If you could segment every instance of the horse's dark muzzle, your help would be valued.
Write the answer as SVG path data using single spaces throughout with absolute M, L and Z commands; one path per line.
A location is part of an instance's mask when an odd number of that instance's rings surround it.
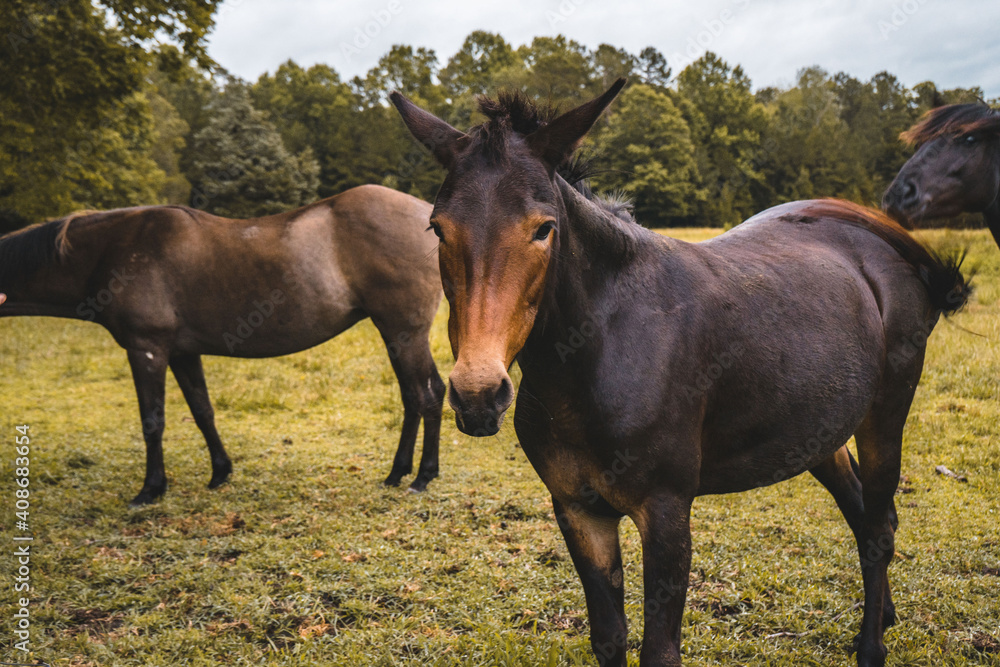
M 912 181 L 897 178 L 885 192 L 882 202 L 882 207 L 888 215 L 908 227 L 912 212 L 919 206 L 920 202 L 917 186 Z

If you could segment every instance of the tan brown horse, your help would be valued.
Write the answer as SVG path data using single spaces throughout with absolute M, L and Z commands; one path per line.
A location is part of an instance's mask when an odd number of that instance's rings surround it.
M 586 593 L 593 649 L 603 665 L 625 666 L 628 646 L 618 525 L 623 515 L 632 518 L 642 538 L 645 624 L 640 663 L 644 667 L 680 665 L 681 624 L 691 558 L 690 511 L 694 497 L 762 487 L 811 470 L 832 492 L 856 536 L 864 581 L 865 607 L 857 648 L 860 667 L 880 667 L 885 663 L 884 628 L 891 620 L 887 568 L 895 550 L 890 507 L 899 478 L 903 426 L 923 367 L 923 343 L 940 315 L 964 304 L 968 290 L 956 264 L 937 260 L 888 217 L 858 206 L 834 200 L 795 202 L 770 209 L 711 241 L 692 245 L 650 233 L 614 208 L 574 188 L 556 173 L 625 82 L 621 81 L 600 97 L 551 120 L 523 96 L 511 94 L 480 102 L 488 121 L 465 134 L 394 93 L 393 101 L 411 131 L 448 170 L 430 218 L 440 240 L 441 275 L 451 307 L 448 331 L 457 362 L 450 378 L 449 398 L 461 431 L 478 436 L 494 434 L 515 396 L 508 370 L 516 358 L 522 371 L 514 427 L 526 455 L 550 491 L 556 516 Z M 858 445 L 860 485 L 843 446 L 854 433 Z
M 900 136 L 904 141 L 916 147 L 916 151 L 899 172 L 883 197 L 883 207 L 897 218 L 916 221 L 954 216 L 962 212 L 983 213 L 985 222 L 1000 245 L 1000 111 L 985 104 L 955 104 L 932 109 L 915 125 Z
M 136 389 L 147 451 L 145 482 L 132 505 L 150 503 L 167 489 L 162 450 L 166 369 L 171 368 L 209 448 L 212 466 L 211 489 L 225 482 L 233 467 L 217 433 L 200 356 L 271 357 L 300 351 L 324 342 L 369 316 L 383 337 L 401 389 L 404 408 L 403 430 L 387 485 L 397 485 L 410 471 L 420 419 L 424 420 L 424 444 L 419 471 L 410 488 L 421 491 L 437 475 L 439 434 L 444 387 L 430 352 L 428 334 L 441 298 L 436 239 L 428 228 L 429 203 L 381 186 L 362 186 L 291 212 L 257 219 L 231 220 L 176 205 L 80 214 L 30 227 L 0 239 L 0 317 L 38 315 L 90 320 L 105 327 L 127 352 Z

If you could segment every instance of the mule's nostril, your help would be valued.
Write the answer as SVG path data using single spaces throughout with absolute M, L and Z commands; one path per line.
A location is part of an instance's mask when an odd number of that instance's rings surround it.
M 500 386 L 497 391 L 495 398 L 495 402 L 498 410 L 502 412 L 504 410 L 510 405 L 514 397 L 512 383 L 509 378 L 504 378 L 502 381 Z
M 449 378 L 448 387 L 448 401 L 452 408 L 458 413 L 462 412 L 463 406 L 458 393 L 454 385 Z

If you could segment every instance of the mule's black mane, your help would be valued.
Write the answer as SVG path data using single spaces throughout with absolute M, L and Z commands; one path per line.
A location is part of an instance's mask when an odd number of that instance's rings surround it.
M 506 155 L 508 140 L 512 132 L 525 136 L 534 132 L 554 118 L 557 111 L 550 105 L 539 105 L 521 91 L 511 90 L 502 90 L 497 93 L 497 97 L 480 96 L 477 100 L 479 110 L 487 117 L 487 121 L 472 130 L 478 144 L 490 158 L 501 159 Z
M 947 136 L 957 136 L 979 132 L 1000 134 L 1000 110 L 994 109 L 984 103 L 968 103 L 943 106 L 927 111 L 919 122 L 900 135 L 901 139 L 910 144 L 920 145 L 938 137 Z
M 488 121 L 470 130 L 476 141 L 475 146 L 493 160 L 502 160 L 506 154 L 511 132 L 524 136 L 531 134 L 552 120 L 558 112 L 551 104 L 540 105 L 521 91 L 511 90 L 500 90 L 495 98 L 480 96 L 477 100 L 479 110 L 487 117 Z M 557 173 L 589 200 L 615 217 L 628 222 L 636 222 L 631 213 L 632 201 L 622 193 L 606 195 L 595 193 L 588 182 L 596 171 L 592 159 L 582 157 L 577 153 L 558 166 Z
M 598 172 L 591 157 L 585 157 L 578 153 L 567 160 L 557 169 L 557 173 L 586 198 L 619 219 L 627 222 L 636 223 L 633 213 L 633 200 L 621 191 L 614 191 L 610 193 L 595 193 L 590 184 L 590 178 Z

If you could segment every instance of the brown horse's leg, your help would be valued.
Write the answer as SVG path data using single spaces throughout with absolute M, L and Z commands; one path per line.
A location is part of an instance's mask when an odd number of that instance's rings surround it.
M 857 655 L 859 667 L 884 667 L 887 651 L 883 641 L 885 611 L 883 607 L 888 593 L 887 568 L 895 553 L 894 532 L 889 516 L 900 474 L 902 433 L 909 404 L 907 399 L 901 409 L 891 410 L 881 406 L 872 411 L 855 434 L 859 456 L 864 513 L 859 544 L 865 595 L 865 604 Z
M 419 492 L 424 491 L 429 483 L 439 475 L 439 446 L 443 404 L 446 388 L 431 358 L 425 367 L 421 388 L 420 412 L 423 418 L 424 430 L 422 453 L 417 475 L 410 486 L 411 490 Z M 426 354 L 430 356 L 429 346 Z
M 391 363 L 399 383 L 404 409 L 404 417 L 401 435 L 390 473 L 383 483 L 388 486 L 398 486 L 404 476 L 412 472 L 412 463 L 420 419 L 424 418 L 424 435 L 422 456 L 417 476 L 410 485 L 410 490 L 423 491 L 431 480 L 437 477 L 439 464 L 438 455 L 442 407 L 445 387 L 438 373 L 430 350 L 427 329 L 413 331 L 405 328 L 397 329 L 373 319 L 385 340 Z
M 180 387 L 197 425 L 205 438 L 210 454 L 212 469 L 212 477 L 207 487 L 213 489 L 223 484 L 232 471 L 232 464 L 217 432 L 214 419 L 214 410 L 210 400 L 200 355 L 179 355 L 170 358 L 169 364 Z
M 860 467 L 845 445 L 831 457 L 810 471 L 823 486 L 831 493 L 848 524 L 858 544 L 859 554 L 863 558 L 863 539 L 862 534 L 864 518 L 864 507 L 861 483 L 859 477 Z M 895 609 L 890 590 L 887 582 L 883 604 L 883 627 L 888 628 L 896 623 Z M 890 514 L 893 530 L 897 527 L 895 520 L 895 508 L 893 503 Z M 855 639 L 855 648 L 860 642 L 860 634 Z
M 592 516 L 576 506 L 566 506 L 553 497 L 553 505 L 557 521 L 584 589 L 591 629 L 591 645 L 601 667 L 626 667 L 627 628 L 624 610 L 624 583 L 618 532 L 619 519 Z
M 642 541 L 644 589 L 644 615 L 645 623 L 640 660 L 642 667 L 677 667 L 682 664 L 680 652 L 682 620 L 688 586 L 691 557 L 690 516 L 691 499 L 672 495 L 666 495 L 648 499 L 644 504 L 641 514 L 635 517 Z
M 146 472 L 143 488 L 129 504 L 134 507 L 151 503 L 166 491 L 167 482 L 165 474 L 162 447 L 162 438 L 164 427 L 164 398 L 167 363 L 167 355 L 158 350 L 154 352 L 128 349 L 127 353 L 137 394 L 142 425 L 142 430 L 146 448 Z

